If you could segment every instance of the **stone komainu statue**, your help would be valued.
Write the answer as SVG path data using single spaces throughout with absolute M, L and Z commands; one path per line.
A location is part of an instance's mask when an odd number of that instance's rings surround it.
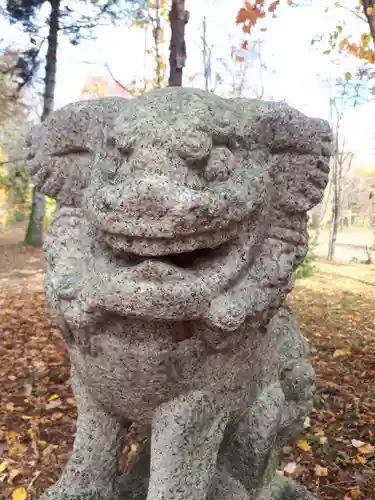
M 46 296 L 66 338 L 72 363 L 72 383 L 78 406 L 77 431 L 72 455 L 59 481 L 42 498 L 52 500 L 249 500 L 309 499 L 309 493 L 300 486 L 276 474 L 279 448 L 296 434 L 311 407 L 314 373 L 309 361 L 308 348 L 290 311 L 282 303 L 291 290 L 293 272 L 307 254 L 307 211 L 320 201 L 328 179 L 331 133 L 326 121 L 308 118 L 287 105 L 243 99 L 229 100 L 195 89 L 163 89 L 129 100 L 117 97 L 74 103 L 55 112 L 41 125 L 33 129 L 27 140 L 28 160 L 36 188 L 57 200 L 57 208 L 46 241 Z M 126 476 L 117 477 L 117 456 L 122 444 L 122 432 L 132 422 L 139 422 L 149 430 L 149 444 Z

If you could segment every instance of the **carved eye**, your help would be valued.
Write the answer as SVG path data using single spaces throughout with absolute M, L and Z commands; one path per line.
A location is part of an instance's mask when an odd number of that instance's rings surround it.
M 122 157 L 126 157 L 128 156 L 133 152 L 134 148 L 134 142 L 131 138 L 129 139 L 124 139 L 116 137 L 110 137 L 107 143 L 108 145 L 112 150 L 114 148 Z
M 73 146 L 51 153 L 51 156 L 55 157 L 72 155 L 89 154 L 93 152 L 89 150 L 90 149 L 84 147 L 78 146 Z
M 210 157 L 204 171 L 204 177 L 209 181 L 223 181 L 227 180 L 234 169 L 235 165 L 235 158 L 232 152 L 228 148 L 224 147 L 217 147 L 212 150 Z
M 129 141 L 124 144 L 121 144 L 117 146 L 117 149 L 119 153 L 123 156 L 129 156 L 134 150 L 134 146 L 133 142 Z

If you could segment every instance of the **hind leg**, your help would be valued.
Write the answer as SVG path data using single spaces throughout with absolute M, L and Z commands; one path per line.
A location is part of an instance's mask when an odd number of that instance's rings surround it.
M 275 383 L 264 390 L 252 406 L 237 419 L 228 425 L 219 453 L 217 472 L 211 488 L 210 500 L 245 500 L 254 499 L 261 500 L 312 499 L 311 495 L 302 487 L 291 481 L 276 475 L 279 458 L 279 451 L 284 444 L 294 438 L 301 428 L 304 419 L 311 409 L 311 395 L 313 376 L 311 365 L 305 361 L 297 362 L 294 367 L 287 367 L 286 371 L 282 373 L 281 381 Z
M 216 490 L 211 492 L 211 498 L 225 499 L 230 498 L 225 490 L 235 488 L 239 495 L 242 488 L 244 498 L 253 498 L 256 494 L 273 475 L 277 464 L 277 456 L 274 452 L 274 446 L 277 439 L 279 427 L 281 421 L 285 398 L 279 383 L 275 383 L 264 391 L 250 408 L 228 425 L 225 434 L 219 453 L 217 475 L 219 487 L 213 486 Z

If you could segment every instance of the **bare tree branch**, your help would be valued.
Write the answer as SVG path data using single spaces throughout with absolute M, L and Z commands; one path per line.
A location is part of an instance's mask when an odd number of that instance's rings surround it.
M 131 94 L 130 93 L 129 89 L 122 84 L 118 79 L 116 79 L 111 70 L 108 64 L 109 63 L 105 63 L 105 66 L 109 73 L 113 81 L 121 88 L 129 94 Z

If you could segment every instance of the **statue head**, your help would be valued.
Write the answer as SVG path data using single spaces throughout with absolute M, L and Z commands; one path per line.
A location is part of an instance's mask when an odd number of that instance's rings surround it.
M 130 100 L 116 97 L 70 104 L 55 112 L 43 123 L 32 130 L 27 141 L 29 163 L 36 189 L 57 200 L 57 208 L 54 224 L 69 226 L 72 216 L 81 218 L 93 243 L 92 251 L 107 260 L 108 282 L 116 282 L 118 301 L 101 299 L 102 308 L 124 315 L 174 320 L 202 319 L 223 329 L 234 330 L 248 318 L 258 323 L 266 321 L 290 291 L 293 272 L 307 252 L 306 212 L 321 201 L 328 178 L 331 134 L 328 124 L 323 120 L 309 118 L 287 105 L 246 99 L 226 99 L 200 90 L 168 88 L 154 91 Z

